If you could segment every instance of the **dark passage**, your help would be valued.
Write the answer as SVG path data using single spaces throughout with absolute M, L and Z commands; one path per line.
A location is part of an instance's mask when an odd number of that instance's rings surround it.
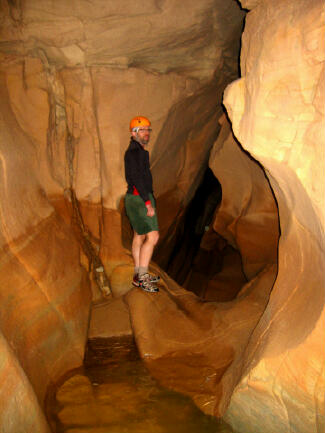
M 222 188 L 220 183 L 208 166 L 204 176 L 193 198 L 184 213 L 183 217 L 176 230 L 174 237 L 174 247 L 166 262 L 164 251 L 164 244 L 158 245 L 155 254 L 154 259 L 177 283 L 201 297 L 208 300 L 227 301 L 234 298 L 246 280 L 242 272 L 241 259 L 239 253 L 230 246 L 212 227 L 213 218 L 218 209 L 222 199 Z M 219 275 L 223 270 L 226 275 Z
M 166 264 L 160 263 L 159 256 L 161 256 L 160 250 L 164 247 L 158 246 L 157 251 L 158 263 L 162 265 L 166 272 L 176 281 L 183 286 L 188 275 L 200 246 L 201 239 L 206 229 L 211 223 L 214 213 L 222 198 L 222 192 L 220 183 L 208 166 L 203 179 L 192 200 L 185 211 L 181 222 L 177 228 L 174 239 L 174 247 L 170 255 Z

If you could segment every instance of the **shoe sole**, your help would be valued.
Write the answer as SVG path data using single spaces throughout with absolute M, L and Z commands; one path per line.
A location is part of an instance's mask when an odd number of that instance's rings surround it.
M 141 286 L 139 286 L 142 290 L 150 293 L 155 293 L 159 292 L 159 289 L 157 288 L 150 288 L 152 289 L 148 288 L 145 288 Z
M 138 287 L 145 291 L 150 293 L 154 293 L 159 292 L 159 288 L 156 287 L 151 289 L 147 288 L 149 289 L 142 287 L 139 283 L 133 282 L 132 281 L 133 286 Z

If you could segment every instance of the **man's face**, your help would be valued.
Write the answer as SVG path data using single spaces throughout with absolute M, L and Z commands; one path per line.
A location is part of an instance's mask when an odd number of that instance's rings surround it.
M 147 126 L 143 126 L 138 129 L 138 132 L 135 133 L 135 137 L 138 142 L 143 146 L 144 146 L 149 143 L 150 138 L 151 128 Z

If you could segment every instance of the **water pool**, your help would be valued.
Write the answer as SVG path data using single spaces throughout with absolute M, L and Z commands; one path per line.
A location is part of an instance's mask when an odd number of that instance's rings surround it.
M 67 373 L 49 394 L 47 409 L 47 415 L 53 432 L 60 433 L 233 433 L 232 429 L 225 423 L 213 417 L 203 414 L 188 397 L 160 386 L 155 379 L 151 377 L 143 362 L 138 355 L 135 344 L 129 336 L 121 338 L 99 339 L 90 340 L 87 347 L 84 367 Z

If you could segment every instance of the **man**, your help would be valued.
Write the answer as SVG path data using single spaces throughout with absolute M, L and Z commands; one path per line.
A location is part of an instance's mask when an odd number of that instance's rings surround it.
M 131 141 L 124 158 L 125 164 L 125 175 L 128 186 L 127 193 L 125 197 L 125 205 L 127 214 L 134 232 L 132 247 L 132 254 L 134 262 L 134 270 L 133 285 L 139 287 L 148 292 L 159 292 L 158 288 L 154 283 L 158 282 L 160 277 L 148 273 L 149 265 L 153 252 L 155 246 L 159 238 L 158 223 L 155 207 L 155 201 L 153 196 L 152 179 L 149 162 L 149 154 L 145 147 L 149 142 L 151 130 L 151 122 L 146 117 L 138 116 L 132 119 L 130 123 Z

